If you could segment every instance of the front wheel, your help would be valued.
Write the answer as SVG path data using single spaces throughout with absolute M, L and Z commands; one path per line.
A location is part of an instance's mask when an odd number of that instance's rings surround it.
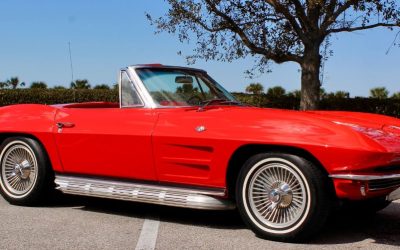
M 47 155 L 42 147 L 37 141 L 30 138 L 22 137 L 11 137 L 4 140 L 0 147 L 0 191 L 4 198 L 11 203 L 17 205 L 35 205 L 44 198 L 51 186 L 52 173 Z
M 236 196 L 238 208 L 242 217 L 248 226 L 258 235 L 264 238 L 275 240 L 292 242 L 305 240 L 312 235 L 318 232 L 324 224 L 330 212 L 331 204 L 329 188 L 329 179 L 315 165 L 303 158 L 293 155 L 282 153 L 263 153 L 251 157 L 244 165 L 239 174 L 236 187 Z

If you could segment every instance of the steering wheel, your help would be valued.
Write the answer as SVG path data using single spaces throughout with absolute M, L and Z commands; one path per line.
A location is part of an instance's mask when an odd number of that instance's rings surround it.
M 189 98 L 187 99 L 187 103 L 193 105 L 197 105 L 201 104 L 202 100 L 203 101 L 201 97 L 195 94 L 193 95 Z

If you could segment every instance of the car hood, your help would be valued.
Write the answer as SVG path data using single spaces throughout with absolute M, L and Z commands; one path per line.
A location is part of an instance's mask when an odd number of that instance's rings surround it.
M 365 113 L 355 112 L 331 111 L 305 111 L 308 115 L 313 116 L 319 119 L 328 120 L 338 124 L 353 126 L 359 126 L 372 129 L 385 130 L 392 128 L 395 134 L 398 126 L 398 131 L 400 134 L 400 120 L 392 117 L 376 114 Z
M 269 119 L 285 119 L 289 121 L 295 120 L 308 121 L 312 123 L 319 121 L 323 121 L 330 122 L 337 125 L 346 125 L 351 126 L 351 125 L 374 129 L 383 129 L 391 126 L 400 128 L 400 119 L 384 115 L 367 113 L 340 111 L 302 111 L 266 108 L 242 107 L 239 107 L 230 109 L 234 115 L 244 116 L 249 119 L 258 119 L 262 118 Z
M 371 139 L 376 142 L 382 146 L 389 152 L 393 152 L 400 153 L 400 120 L 398 119 L 382 115 L 372 114 L 366 113 L 326 111 L 316 111 L 312 112 L 306 112 L 320 119 L 325 119 L 331 121 L 336 124 L 340 126 L 346 126 Z
M 290 135 L 294 131 L 299 131 L 304 134 L 313 134 L 316 136 L 323 134 L 341 134 L 348 137 L 352 133 L 347 133 L 342 131 L 351 131 L 373 141 L 381 146 L 384 151 L 400 153 L 400 120 L 392 117 L 376 114 L 354 112 L 332 111 L 301 111 L 259 108 L 243 108 L 242 111 L 236 112 L 232 110 L 233 114 L 244 117 L 254 124 L 269 124 L 269 127 L 279 127 L 283 133 Z
M 346 148 L 350 149 L 377 150 L 384 152 L 400 153 L 400 120 L 395 118 L 382 115 L 356 112 L 326 111 L 301 111 L 250 107 L 214 106 L 204 110 L 204 114 L 212 120 L 217 121 L 215 126 L 222 132 L 230 131 L 240 137 L 245 132 L 247 138 L 252 138 L 261 142 L 277 143 L 282 142 L 289 142 L 293 145 L 299 145 L 310 144 L 328 147 Z M 230 124 L 229 128 L 225 124 Z

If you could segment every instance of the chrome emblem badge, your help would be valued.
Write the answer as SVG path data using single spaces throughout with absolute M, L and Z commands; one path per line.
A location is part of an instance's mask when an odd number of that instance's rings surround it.
M 202 125 L 197 127 L 196 126 L 196 131 L 199 132 L 204 132 L 206 129 L 206 127 Z

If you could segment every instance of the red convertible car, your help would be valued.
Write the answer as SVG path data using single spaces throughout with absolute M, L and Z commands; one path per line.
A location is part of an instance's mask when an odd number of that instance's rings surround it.
M 14 205 L 37 205 L 54 187 L 64 193 L 201 209 L 238 209 L 244 221 L 256 234 L 269 239 L 284 241 L 304 240 L 319 231 L 336 205 L 340 203 L 351 204 L 364 210 L 378 211 L 394 200 L 400 198 L 396 189 L 400 187 L 400 120 L 382 115 L 345 112 L 306 112 L 250 107 L 240 103 L 204 71 L 198 69 L 157 65 L 136 65 L 121 70 L 119 78 L 120 98 L 119 103 L 98 102 L 55 105 L 41 105 L 29 104 L 0 107 L 0 189 L 4 198 Z

